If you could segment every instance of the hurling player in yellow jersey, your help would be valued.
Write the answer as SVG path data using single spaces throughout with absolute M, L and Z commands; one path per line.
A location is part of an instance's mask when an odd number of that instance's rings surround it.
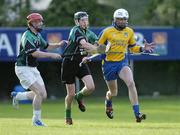
M 107 116 L 111 119 L 113 118 L 112 97 L 117 96 L 118 91 L 117 84 L 117 78 L 119 78 L 123 80 L 127 86 L 128 88 L 129 94 L 129 98 L 132 105 L 136 120 L 136 122 L 140 122 L 146 118 L 146 114 L 140 113 L 139 108 L 138 97 L 136 88 L 132 72 L 129 66 L 128 65 L 128 61 L 125 54 L 128 49 L 132 53 L 139 53 L 145 51 L 153 51 L 155 44 L 153 43 L 148 44 L 150 43 L 145 42 L 145 46 L 143 47 L 136 45 L 136 43 L 133 30 L 129 27 L 127 27 L 129 15 L 127 11 L 124 9 L 118 9 L 114 12 L 113 19 L 113 25 L 104 29 L 98 41 L 98 45 L 103 45 L 107 43 L 106 49 L 106 53 L 105 57 L 103 61 L 102 67 L 104 78 L 106 82 L 108 89 L 106 96 L 105 104 L 106 112 Z

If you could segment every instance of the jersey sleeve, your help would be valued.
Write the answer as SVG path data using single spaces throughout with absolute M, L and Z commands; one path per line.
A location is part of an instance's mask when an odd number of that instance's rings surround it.
M 131 32 L 131 36 L 129 40 L 129 45 L 133 45 L 137 43 L 136 42 L 135 37 L 133 29 Z
M 98 39 L 97 35 L 93 32 L 91 30 L 91 35 L 88 40 L 89 43 L 93 44 L 97 43 Z
M 98 41 L 98 39 L 97 35 L 93 32 L 92 36 L 93 36 L 94 41 Z
M 40 47 L 42 49 L 46 49 L 47 48 L 49 44 L 45 41 L 43 37 L 40 35 L 40 42 L 41 40 Z
M 77 29 L 75 32 L 75 40 L 74 38 L 75 42 L 75 43 L 80 44 L 80 42 L 83 38 L 84 39 L 86 40 L 85 36 Z
M 105 44 L 105 43 L 107 40 L 106 31 L 102 31 L 99 35 L 99 37 L 98 44 L 101 45 Z
M 129 43 L 128 48 L 131 53 L 137 53 L 141 52 L 141 47 L 136 44 L 135 35 L 134 37 L 134 33 L 133 30 L 129 41 Z

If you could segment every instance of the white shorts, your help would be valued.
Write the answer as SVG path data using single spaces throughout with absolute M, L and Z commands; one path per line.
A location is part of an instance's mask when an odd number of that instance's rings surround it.
M 28 89 L 33 83 L 37 82 L 41 85 L 44 85 L 44 82 L 41 76 L 39 71 L 38 71 L 36 67 L 20 66 L 15 66 L 15 72 L 17 76 L 20 81 L 21 84 L 23 88 Z

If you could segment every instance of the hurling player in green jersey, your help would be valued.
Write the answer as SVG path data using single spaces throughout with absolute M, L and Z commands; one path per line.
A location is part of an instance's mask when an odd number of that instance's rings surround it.
M 84 103 L 82 101 L 83 97 L 90 95 L 94 90 L 95 88 L 93 79 L 88 66 L 87 64 L 83 64 L 80 66 L 81 60 L 86 56 L 88 51 L 91 52 L 96 51 L 97 47 L 98 46 L 94 45 L 98 38 L 97 37 L 88 27 L 89 22 L 88 19 L 88 14 L 85 12 L 80 11 L 82 12 L 77 12 L 74 14 L 74 18 L 76 26 L 73 27 L 70 32 L 69 37 L 69 44 L 65 50 L 63 56 L 64 54 L 64 56 L 61 69 L 62 72 L 61 77 L 64 84 L 66 85 L 67 95 L 65 98 L 65 120 L 66 124 L 71 125 L 73 124 L 72 120 L 71 111 L 71 107 L 73 99 L 75 98 L 78 104 L 80 110 L 83 112 L 86 110 Z M 84 83 L 84 87 L 79 92 L 75 93 L 75 79 L 76 77 L 80 79 Z
M 33 110 L 32 125 L 37 126 L 45 126 L 41 119 L 41 105 L 43 100 L 47 98 L 47 94 L 44 83 L 39 71 L 38 72 L 37 65 L 38 65 L 37 58 L 44 58 L 61 59 L 61 55 L 54 53 L 40 51 L 44 49 L 49 50 L 57 48 L 63 45 L 66 41 L 62 41 L 58 43 L 48 43 L 44 40 L 39 32 L 42 30 L 43 24 L 43 17 L 38 13 L 32 13 L 27 16 L 27 21 L 28 29 L 23 33 L 20 44 L 20 48 L 19 52 L 15 66 L 15 72 L 21 84 L 25 89 L 29 89 L 31 91 L 25 92 L 12 92 L 11 94 L 13 98 L 13 105 L 16 106 L 18 105 L 18 101 L 23 100 L 29 99 L 33 101 Z

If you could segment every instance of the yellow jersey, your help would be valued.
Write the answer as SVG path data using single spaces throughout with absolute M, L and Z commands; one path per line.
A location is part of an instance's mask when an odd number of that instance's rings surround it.
M 105 60 L 108 61 L 120 61 L 124 59 L 125 58 L 125 54 L 127 51 L 128 48 L 132 53 L 137 53 L 141 51 L 141 47 L 136 45 L 135 37 L 134 36 L 134 32 L 132 28 L 127 27 L 120 31 L 115 28 L 113 27 L 115 26 L 110 26 L 103 30 L 103 31 L 99 38 L 98 43 L 100 45 L 105 45 L 105 43 L 107 44 L 106 47 L 106 56 Z

